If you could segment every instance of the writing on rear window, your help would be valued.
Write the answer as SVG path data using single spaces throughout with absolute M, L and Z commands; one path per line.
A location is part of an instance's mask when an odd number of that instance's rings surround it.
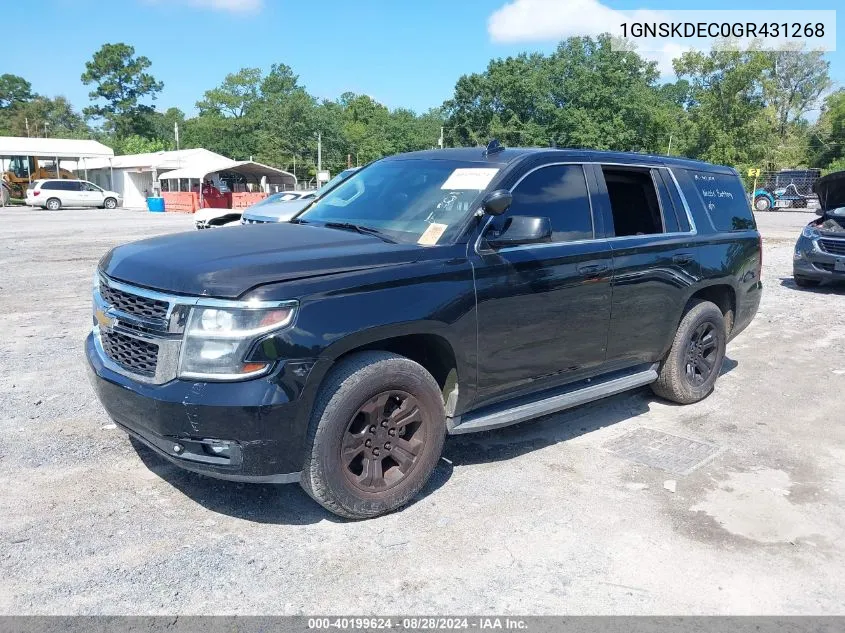
M 715 229 L 721 231 L 731 231 L 752 229 L 756 226 L 743 188 L 737 176 L 730 174 L 717 174 L 693 171 L 689 171 L 696 189 L 708 213 Z

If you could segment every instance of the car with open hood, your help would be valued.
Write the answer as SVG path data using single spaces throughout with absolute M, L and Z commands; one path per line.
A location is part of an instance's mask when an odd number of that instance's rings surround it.
M 442 149 L 391 156 L 367 165 L 322 194 L 292 220 L 222 231 L 196 231 L 153 238 L 116 247 L 103 256 L 94 274 L 92 331 L 84 342 L 92 384 L 108 415 L 128 434 L 180 468 L 234 481 L 299 484 L 327 510 L 348 518 L 373 517 L 406 505 L 426 484 L 440 458 L 446 435 L 491 431 L 649 384 L 656 395 L 686 405 L 709 396 L 720 374 L 728 342 L 744 330 L 757 312 L 761 294 L 761 239 L 736 170 L 679 158 L 581 150 L 507 149 L 493 141 L 487 148 Z
M 811 221 L 803 230 L 796 243 L 793 260 L 793 279 L 798 287 L 814 287 L 825 281 L 845 281 L 845 170 L 826 175 L 816 182 L 815 189 L 820 202 L 819 217 Z

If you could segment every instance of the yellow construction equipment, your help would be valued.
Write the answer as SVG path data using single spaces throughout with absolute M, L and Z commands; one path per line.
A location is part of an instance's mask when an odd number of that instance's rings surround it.
M 12 196 L 18 198 L 24 198 L 27 187 L 29 183 L 39 179 L 57 178 L 66 179 L 78 179 L 73 173 L 67 170 L 59 168 L 58 173 L 55 165 L 45 167 L 40 165 L 36 157 L 14 156 L 10 161 L 8 170 L 3 173 L 3 179 L 7 184 Z

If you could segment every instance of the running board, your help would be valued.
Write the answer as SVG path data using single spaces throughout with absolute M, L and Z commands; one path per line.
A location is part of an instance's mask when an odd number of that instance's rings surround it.
M 657 364 L 648 369 L 593 383 L 539 400 L 479 415 L 470 414 L 447 419 L 449 434 L 463 434 L 500 428 L 584 404 L 629 390 L 649 384 L 657 380 Z

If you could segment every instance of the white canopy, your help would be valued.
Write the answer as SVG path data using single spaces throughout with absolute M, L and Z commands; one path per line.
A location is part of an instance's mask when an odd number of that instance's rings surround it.
M 88 158 L 101 158 L 114 156 L 114 150 L 96 141 L 86 140 L 51 138 L 0 137 L 0 156 L 27 156 L 45 158 L 73 159 Z
M 219 160 L 215 159 L 195 162 L 182 168 L 166 172 L 159 175 L 159 180 L 190 179 L 204 180 L 211 173 L 231 171 L 253 179 L 258 183 L 265 176 L 268 183 L 289 185 L 292 189 L 296 182 L 294 175 L 285 171 L 251 161 L 236 161 L 228 159 Z

